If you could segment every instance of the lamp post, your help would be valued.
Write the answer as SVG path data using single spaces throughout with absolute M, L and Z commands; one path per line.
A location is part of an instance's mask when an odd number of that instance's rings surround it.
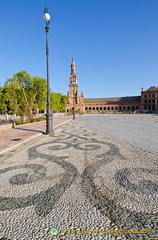
M 73 121 L 75 118 L 75 100 L 76 102 L 75 94 L 75 90 L 73 90 L 74 99 L 73 100 Z
M 73 113 L 73 121 L 75 118 L 75 103 L 73 109 L 72 107 Z
M 53 129 L 52 122 L 53 116 L 50 105 L 50 91 L 49 74 L 49 55 L 48 38 L 49 26 L 50 20 L 50 16 L 48 12 L 48 10 L 46 7 L 44 10 L 44 18 L 46 22 L 45 30 L 46 32 L 46 62 L 47 78 L 47 105 L 46 122 L 46 134 L 53 134 Z

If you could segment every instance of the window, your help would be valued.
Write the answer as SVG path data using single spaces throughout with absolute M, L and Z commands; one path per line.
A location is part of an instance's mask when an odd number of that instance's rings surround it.
M 100 107 L 100 110 L 102 110 L 102 107 Z
M 104 110 L 106 110 L 106 107 L 104 107 Z

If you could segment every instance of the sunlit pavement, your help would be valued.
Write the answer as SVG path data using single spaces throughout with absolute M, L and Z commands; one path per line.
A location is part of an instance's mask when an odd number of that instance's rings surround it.
M 17 125 L 13 128 L 8 130 L 0 131 L 0 154 L 1 154 L 14 147 L 33 138 L 42 134 L 45 133 L 46 127 L 46 121 L 39 121 L 41 122 L 28 123 L 30 124 Z M 53 123 L 52 125 L 54 129 L 64 124 L 72 119 L 72 117 L 64 116 L 60 116 L 58 117 L 53 117 Z
M 143 149 L 155 154 L 158 155 L 158 114 L 94 114 L 88 115 L 83 115 L 77 119 L 82 123 L 98 131 L 108 134 L 108 135 L 116 138 L 122 140 L 122 141 Z
M 158 189 L 157 182 L 157 155 L 137 146 L 134 146 L 108 134 L 101 124 L 105 121 L 100 120 L 103 116 L 95 116 L 98 120 L 96 126 L 91 126 L 87 124 L 92 122 L 91 116 L 81 116 L 56 129 L 55 136 L 41 135 L 1 155 L 0 160 L 0 181 L 1 187 L 0 222 L 2 231 L 0 235 L 1 239 L 42 239 L 142 239 L 157 239 L 156 233 L 157 215 L 157 193 Z M 142 121 L 144 123 L 149 121 L 135 120 L 129 120 L 129 118 L 125 120 L 137 123 Z M 112 124 L 112 117 L 107 117 Z M 124 131 L 126 131 L 126 125 L 124 124 Z M 116 122 L 123 121 L 117 119 Z M 100 130 L 96 128 L 100 125 Z

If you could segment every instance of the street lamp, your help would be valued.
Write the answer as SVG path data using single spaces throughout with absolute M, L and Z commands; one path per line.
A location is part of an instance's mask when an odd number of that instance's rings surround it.
M 50 20 L 50 16 L 48 12 L 48 10 L 46 7 L 44 10 L 44 18 L 46 22 L 45 30 L 46 32 L 46 61 L 47 77 L 47 105 L 46 122 L 46 134 L 53 134 L 53 129 L 52 122 L 53 116 L 50 105 L 50 91 L 49 74 L 49 55 L 48 38 L 49 26 Z
M 75 119 L 75 107 L 72 108 L 73 112 L 73 119 Z
M 72 107 L 73 111 L 73 121 L 75 118 L 75 103 L 76 99 L 75 96 L 75 91 L 73 90 L 74 95 L 73 104 L 73 109 Z

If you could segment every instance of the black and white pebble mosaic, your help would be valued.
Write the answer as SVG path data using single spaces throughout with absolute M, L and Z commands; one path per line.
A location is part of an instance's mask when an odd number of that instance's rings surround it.
M 53 137 L 47 136 L 41 136 L 36 143 L 27 143 L 26 148 L 18 149 L 12 156 L 8 154 L 0 158 L 1 168 L 0 173 L 1 179 L 0 184 L 2 188 L 0 199 L 1 228 L 0 239 L 29 239 L 116 239 L 157 239 L 156 232 L 158 222 L 156 208 L 158 185 L 156 180 L 157 172 L 154 164 L 156 157 L 148 153 L 144 164 L 138 159 L 142 157 L 130 146 L 115 140 L 105 135 L 84 127 L 80 123 L 73 121 L 57 130 Z M 137 201 L 135 196 L 140 196 L 140 198 L 153 203 L 151 207 L 146 209 L 141 201 Z M 117 233 L 117 230 L 147 230 L 143 233 Z M 59 235 L 53 236 L 50 233 L 50 228 L 55 227 L 59 230 Z M 150 169 L 146 162 L 150 158 Z M 109 233 L 105 233 L 100 229 L 109 230 Z M 97 178 L 102 179 L 102 183 L 98 182 Z M 137 208 L 131 207 L 137 204 Z M 128 158 L 128 151 L 131 153 Z M 134 199 L 132 204 L 130 199 Z

